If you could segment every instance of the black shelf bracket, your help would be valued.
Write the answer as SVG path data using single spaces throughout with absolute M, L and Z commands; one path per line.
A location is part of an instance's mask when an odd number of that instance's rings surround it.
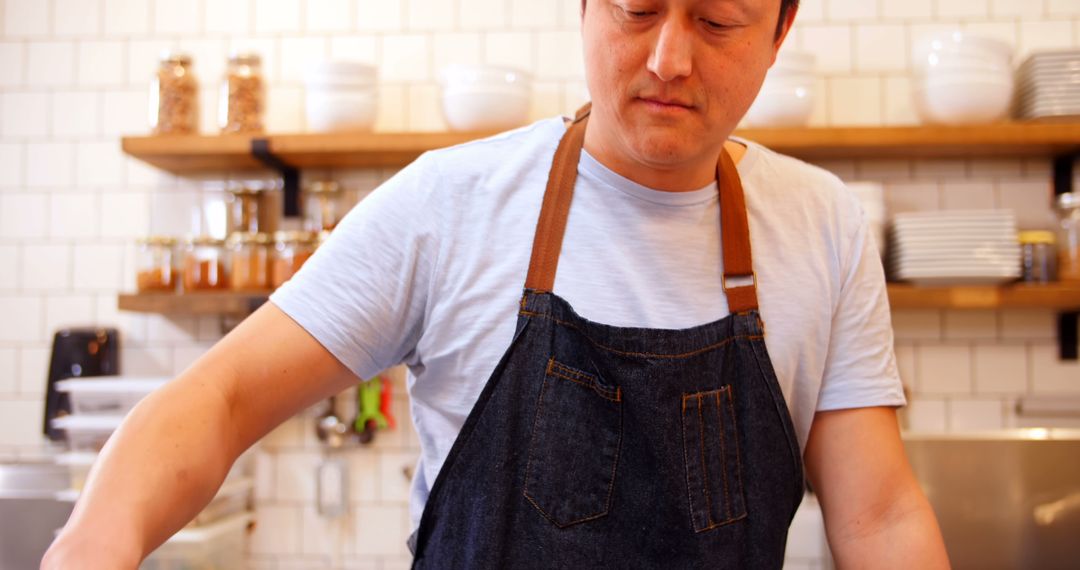
M 251 144 L 252 155 L 263 164 L 279 173 L 282 179 L 284 196 L 284 217 L 300 217 L 300 172 L 298 168 L 287 164 L 270 151 L 269 139 L 257 137 L 252 139 Z
M 1058 313 L 1058 326 L 1059 358 L 1064 361 L 1077 361 L 1080 347 L 1080 339 L 1078 339 L 1078 319 L 1080 312 L 1076 311 Z M 1053 186 L 1055 201 L 1060 194 L 1073 192 L 1074 170 L 1075 164 L 1080 157 L 1080 149 L 1072 152 L 1056 156 L 1053 161 Z

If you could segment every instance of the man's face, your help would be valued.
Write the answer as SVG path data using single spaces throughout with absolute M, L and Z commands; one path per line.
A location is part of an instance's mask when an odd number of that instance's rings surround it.
M 677 168 L 688 161 L 714 160 L 724 142 L 753 101 L 783 39 L 775 37 L 781 0 L 587 0 L 583 17 L 583 34 L 587 80 L 594 106 L 588 139 L 619 159 L 662 170 Z

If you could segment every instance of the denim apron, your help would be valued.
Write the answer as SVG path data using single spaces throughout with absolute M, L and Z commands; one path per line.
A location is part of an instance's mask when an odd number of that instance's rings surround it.
M 744 197 L 735 166 L 725 150 L 718 163 L 725 290 L 731 314 L 715 322 L 680 330 L 615 327 L 586 320 L 552 290 L 589 112 L 588 106 L 580 111 L 559 144 L 548 180 L 514 337 L 471 410 L 433 485 L 416 533 L 410 539 L 414 568 L 782 568 L 789 524 L 803 495 L 802 462 L 791 419 L 764 343 L 764 329 L 758 310 Z

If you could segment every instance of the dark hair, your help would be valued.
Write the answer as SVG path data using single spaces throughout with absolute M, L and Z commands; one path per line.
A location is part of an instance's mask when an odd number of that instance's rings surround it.
M 800 0 L 781 0 L 780 13 L 775 35 L 778 39 L 782 31 L 785 20 L 789 12 L 798 8 Z M 587 0 L 582 0 L 582 13 L 584 13 L 585 7 Z

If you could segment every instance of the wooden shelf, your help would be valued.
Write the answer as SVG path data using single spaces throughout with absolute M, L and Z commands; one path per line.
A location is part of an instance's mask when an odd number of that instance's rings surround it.
M 782 153 L 809 160 L 835 158 L 945 158 L 1010 156 L 1017 157 L 1053 157 L 1080 152 L 1080 122 L 1012 122 L 984 126 L 954 127 L 937 126 L 752 129 L 736 131 L 736 135 L 752 140 Z M 257 137 L 266 140 L 270 152 L 288 166 L 299 168 L 320 167 L 399 167 L 409 163 L 424 152 L 488 136 L 493 133 L 463 133 L 433 132 L 426 133 L 319 134 L 274 134 Z M 252 136 L 228 135 L 224 136 L 150 136 L 124 137 L 121 142 L 124 152 L 152 165 L 177 174 L 227 170 L 251 170 L 265 167 L 252 154 Z
M 990 286 L 920 287 L 906 284 L 890 283 L 887 290 L 892 310 L 921 309 L 992 310 L 997 309 L 1046 309 L 1066 311 L 1080 310 L 1080 285 L 1063 284 Z
M 126 311 L 148 313 L 181 315 L 223 315 L 246 316 L 265 303 L 269 296 L 266 292 L 245 293 L 241 292 L 207 292 L 190 294 L 152 293 L 120 294 L 118 298 L 118 309 Z
M 987 310 L 1017 308 L 1037 308 L 1057 310 L 1080 310 L 1080 285 L 1057 284 L 1038 286 L 1015 285 L 1000 287 L 987 286 L 923 288 L 905 284 L 889 283 L 888 292 L 891 306 L 893 310 L 927 309 Z M 149 293 L 123 294 L 119 296 L 119 310 L 149 313 L 185 315 L 215 315 L 224 314 L 242 316 L 251 313 L 269 299 L 269 293 L 261 292 L 244 293 L 223 292 L 183 294 Z

